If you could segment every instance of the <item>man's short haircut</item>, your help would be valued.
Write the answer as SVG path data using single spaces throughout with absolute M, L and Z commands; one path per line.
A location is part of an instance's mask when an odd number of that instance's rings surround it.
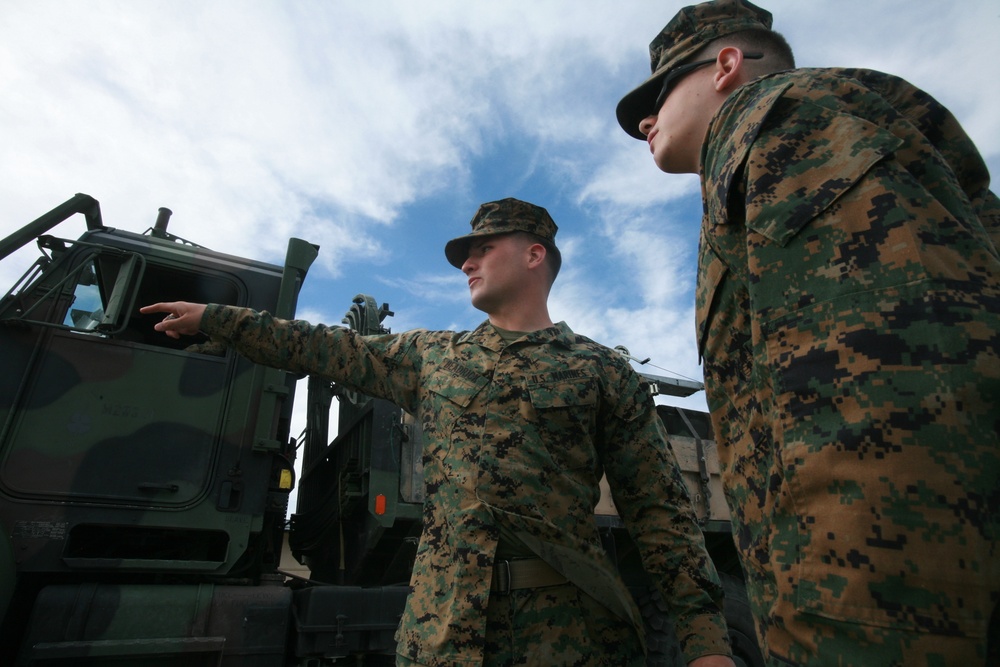
M 756 28 L 752 28 L 718 38 L 707 45 L 698 53 L 693 55 L 690 60 L 696 60 L 701 59 L 719 51 L 725 46 L 735 46 L 745 53 L 762 53 L 766 56 L 760 61 L 746 61 L 752 68 L 760 74 L 794 68 L 795 64 L 794 55 L 791 47 L 783 35 L 774 31 Z
M 547 249 L 545 262 L 550 272 L 550 282 L 554 282 L 561 268 L 561 255 L 558 251 L 553 253 L 554 245 L 550 240 L 529 232 L 515 232 L 515 234 L 527 240 L 532 244 L 538 243 Z

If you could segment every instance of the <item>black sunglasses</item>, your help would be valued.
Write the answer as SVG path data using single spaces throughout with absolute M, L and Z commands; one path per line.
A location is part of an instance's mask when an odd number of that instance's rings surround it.
M 653 109 L 652 115 L 656 115 L 659 111 L 669 94 L 671 85 L 680 78 L 699 67 L 716 62 L 716 58 L 711 58 L 682 65 L 675 68 L 665 75 L 660 92 L 656 99 Z M 765 55 L 761 53 L 743 53 L 743 59 L 761 59 Z

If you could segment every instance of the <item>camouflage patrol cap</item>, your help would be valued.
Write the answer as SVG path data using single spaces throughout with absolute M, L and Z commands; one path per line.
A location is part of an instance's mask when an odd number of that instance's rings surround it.
M 771 13 L 756 6 L 746 0 L 716 0 L 682 8 L 652 41 L 649 47 L 652 76 L 623 97 L 617 106 L 616 113 L 619 124 L 626 133 L 637 139 L 645 139 L 638 127 L 641 120 L 650 115 L 660 90 L 663 77 L 711 41 L 723 36 L 749 29 L 770 29 L 772 24 Z
M 473 240 L 479 237 L 506 234 L 520 231 L 530 233 L 538 237 L 548 250 L 560 260 L 560 254 L 554 240 L 558 228 L 546 209 L 514 198 L 508 198 L 483 204 L 471 221 L 472 233 L 453 239 L 446 244 L 445 253 L 449 262 L 457 268 L 461 268 L 468 256 L 469 248 Z

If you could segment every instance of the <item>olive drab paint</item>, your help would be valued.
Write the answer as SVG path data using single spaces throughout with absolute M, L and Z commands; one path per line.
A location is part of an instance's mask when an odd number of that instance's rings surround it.
M 291 591 L 280 586 L 246 586 L 269 575 L 278 559 L 290 486 L 279 481 L 290 472 L 295 450 L 288 433 L 295 378 L 219 350 L 205 355 L 152 330 L 154 318 L 138 314 L 138 305 L 174 297 L 219 299 L 294 313 L 297 291 L 317 250 L 301 240 L 289 242 L 289 265 L 282 267 L 214 252 L 168 234 L 162 213 L 157 234 L 137 234 L 104 226 L 96 199 L 79 194 L 0 243 L 0 257 L 36 239 L 42 254 L 21 283 L 0 301 L 0 517 L 7 544 L 2 543 L 0 663 L 84 664 L 118 654 L 140 662 L 151 655 L 243 653 L 261 661 L 284 655 Z M 48 231 L 76 213 L 86 215 L 88 230 L 77 240 L 60 239 Z M 67 624 L 67 615 L 88 618 L 87 624 Z

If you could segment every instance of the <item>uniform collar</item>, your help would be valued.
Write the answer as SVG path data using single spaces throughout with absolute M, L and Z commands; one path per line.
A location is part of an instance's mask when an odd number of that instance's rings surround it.
M 575 334 L 565 322 L 559 322 L 550 327 L 532 332 L 517 340 L 515 344 L 530 343 L 554 343 L 569 347 L 575 338 Z M 459 343 L 472 343 L 499 353 L 506 345 L 501 337 L 489 320 L 485 320 L 475 330 L 464 333 L 459 339 Z
M 771 109 L 792 84 L 788 81 L 780 82 L 778 86 L 761 84 L 766 78 L 747 83 L 733 93 L 722 105 L 712 122 L 709 131 L 709 139 L 702 147 L 702 176 L 703 200 L 710 218 L 720 224 L 728 223 L 728 213 L 729 195 L 733 182 Z M 705 197 L 706 186 L 714 190 L 712 197 Z

